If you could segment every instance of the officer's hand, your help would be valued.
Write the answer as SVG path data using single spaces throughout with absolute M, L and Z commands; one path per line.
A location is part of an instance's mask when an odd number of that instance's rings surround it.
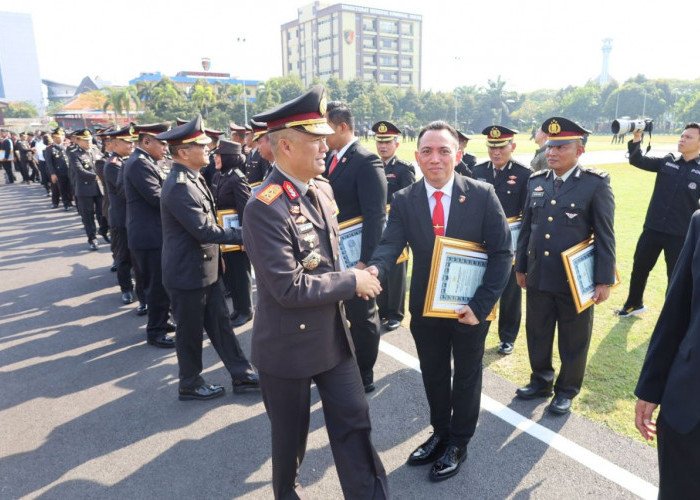
M 527 274 L 526 273 L 516 272 L 516 281 L 518 285 L 519 286 L 523 289 L 526 289 L 526 278 Z
M 382 290 L 379 280 L 366 271 L 354 268 L 350 270 L 355 274 L 356 280 L 356 293 L 358 297 L 362 297 L 366 300 L 376 297 Z
M 657 408 L 657 404 L 638 399 L 636 403 L 635 412 L 635 425 L 637 429 L 644 438 L 646 440 L 653 440 L 655 434 L 657 433 L 656 428 L 656 422 L 651 420 L 653 412 Z
M 642 130 L 637 130 L 633 132 L 633 142 L 640 142 L 642 138 L 644 131 Z
M 369 272 L 372 276 L 374 276 L 378 278 L 379 274 L 378 268 L 375 266 L 374 265 L 367 267 L 365 270 Z
M 479 324 L 479 320 L 476 317 L 471 308 L 467 305 L 465 305 L 455 311 L 458 315 L 458 322 L 463 323 L 469 325 L 475 325 Z
M 593 298 L 594 302 L 596 305 L 601 303 L 608 299 L 610 291 L 610 286 L 603 284 L 597 284 L 595 290 Z
M 366 268 L 366 264 L 360 261 L 358 261 L 358 263 L 354 266 L 357 270 L 358 269 L 362 270 Z
M 51 176 L 51 180 L 53 184 L 57 184 L 57 176 L 56 174 L 52 174 Z

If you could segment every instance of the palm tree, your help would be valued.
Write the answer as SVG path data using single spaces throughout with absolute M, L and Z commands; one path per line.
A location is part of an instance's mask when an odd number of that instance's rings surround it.
M 124 94 L 122 90 L 111 87 L 104 87 L 103 92 L 107 98 L 103 107 L 103 111 L 107 112 L 110 107 L 114 114 L 114 125 L 117 126 L 117 120 L 118 116 L 122 114 L 124 107 L 123 108 L 124 100 Z

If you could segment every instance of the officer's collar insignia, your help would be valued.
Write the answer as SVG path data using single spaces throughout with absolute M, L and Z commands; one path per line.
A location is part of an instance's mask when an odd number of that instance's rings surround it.
M 548 133 L 551 135 L 555 135 L 560 133 L 561 131 L 561 127 L 557 121 L 556 120 L 552 120 L 548 126 Z
M 537 192 L 543 191 L 545 189 L 541 186 L 538 186 L 534 188 L 534 191 Z
M 289 209 L 290 214 L 295 215 L 299 214 L 300 213 L 300 209 L 299 205 L 292 205 Z
M 493 127 L 490 131 L 489 133 L 489 137 L 496 139 L 500 137 L 501 136 L 501 132 L 497 127 Z
M 256 198 L 266 204 L 269 205 L 282 194 L 283 191 L 281 186 L 277 184 L 270 184 L 263 190 L 256 195 Z
M 459 196 L 459 200 L 458 198 L 459 203 L 461 203 L 465 202 L 466 198 L 466 196 L 463 195 Z
M 187 182 L 187 177 L 185 172 L 183 171 L 179 171 L 178 174 L 176 182 L 179 184 L 183 184 Z
M 299 194 L 296 189 L 292 183 L 288 181 L 284 181 L 283 186 L 284 190 L 286 193 L 289 199 L 293 201 L 299 198 Z

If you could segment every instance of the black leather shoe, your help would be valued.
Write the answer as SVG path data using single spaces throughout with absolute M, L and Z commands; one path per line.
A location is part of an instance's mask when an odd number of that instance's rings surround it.
M 254 314 L 250 313 L 239 313 L 231 322 L 232 326 L 235 327 L 239 327 L 247 323 L 252 320 Z
M 131 291 L 127 291 L 122 293 L 121 298 L 123 304 L 130 304 L 134 302 L 134 297 Z
M 454 445 L 449 445 L 443 455 L 434 463 L 429 474 L 429 479 L 434 482 L 441 481 L 453 476 L 457 474 L 462 462 L 464 462 L 467 456 L 467 448 Z
M 408 458 L 407 465 L 415 466 L 416 465 L 422 465 L 433 462 L 444 453 L 447 447 L 447 441 L 437 434 L 433 434 L 429 439 L 413 451 Z
M 113 261 L 113 262 L 110 268 L 110 272 L 117 272 L 118 268 L 117 267 L 117 263 Z
M 401 323 L 397 320 L 395 319 L 389 319 L 385 327 L 386 331 L 392 331 L 398 329 Z
M 225 392 L 225 388 L 221 385 L 209 384 L 204 383 L 198 387 L 187 389 L 179 388 L 179 400 L 183 401 L 188 400 L 207 400 L 217 398 L 223 396 Z
M 147 341 L 149 345 L 153 345 L 157 347 L 164 348 L 173 348 L 176 346 L 173 338 L 165 334 L 159 337 L 147 337 Z
M 514 344 L 511 342 L 499 342 L 498 354 L 503 355 L 508 355 L 512 354 L 514 348 Z
M 375 390 L 375 386 L 374 383 L 369 383 L 364 385 L 364 392 L 366 393 L 370 393 L 374 391 Z
M 241 378 L 236 378 L 232 379 L 233 392 L 237 394 L 243 393 L 249 390 L 255 390 L 259 389 L 259 378 L 257 374 L 250 374 L 245 377 Z
M 141 303 L 140 303 L 136 310 L 136 314 L 139 316 L 142 316 L 147 314 L 148 312 L 148 308 L 147 304 Z
M 516 390 L 516 394 L 519 398 L 527 400 L 538 398 L 548 398 L 553 394 L 551 386 L 543 386 L 535 383 L 531 383 L 527 385 Z
M 51 208 L 53 209 L 57 209 L 58 208 L 58 204 L 52 204 Z
M 171 322 L 167 322 L 165 331 L 168 333 L 175 333 L 177 329 L 177 327 L 175 324 Z
M 563 415 L 569 413 L 572 401 L 571 399 L 560 395 L 555 395 L 555 396 L 548 407 L 549 412 L 558 415 Z
M 100 230 L 99 233 L 107 243 L 111 243 L 111 238 L 110 240 L 109 234 L 107 230 Z
M 94 239 L 89 241 L 89 247 L 91 251 L 97 251 L 98 249 L 98 244 L 96 239 Z

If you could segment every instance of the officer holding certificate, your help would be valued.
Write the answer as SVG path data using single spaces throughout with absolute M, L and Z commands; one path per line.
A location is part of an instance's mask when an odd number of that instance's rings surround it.
M 526 333 L 532 374 L 528 385 L 517 390 L 518 398 L 529 399 L 551 396 L 553 388 L 555 396 L 548 408 L 553 414 L 565 414 L 570 411 L 571 401 L 579 392 L 583 379 L 593 323 L 593 307 L 577 312 L 561 256 L 562 252 L 594 236 L 595 240 L 594 280 L 596 285 L 593 300 L 597 305 L 608 298 L 609 288 L 615 281 L 615 242 L 613 226 L 615 204 L 608 173 L 599 170 L 580 166 L 578 160 L 585 150 L 582 141 L 588 131 L 566 118 L 552 117 L 543 122 L 542 129 L 548 136 L 546 157 L 551 170 L 542 170 L 531 175 L 528 185 L 528 194 L 517 244 L 516 277 L 518 284 L 527 291 L 526 304 Z M 555 382 L 552 362 L 552 347 L 555 329 L 558 324 L 559 353 L 562 361 L 560 373 Z

